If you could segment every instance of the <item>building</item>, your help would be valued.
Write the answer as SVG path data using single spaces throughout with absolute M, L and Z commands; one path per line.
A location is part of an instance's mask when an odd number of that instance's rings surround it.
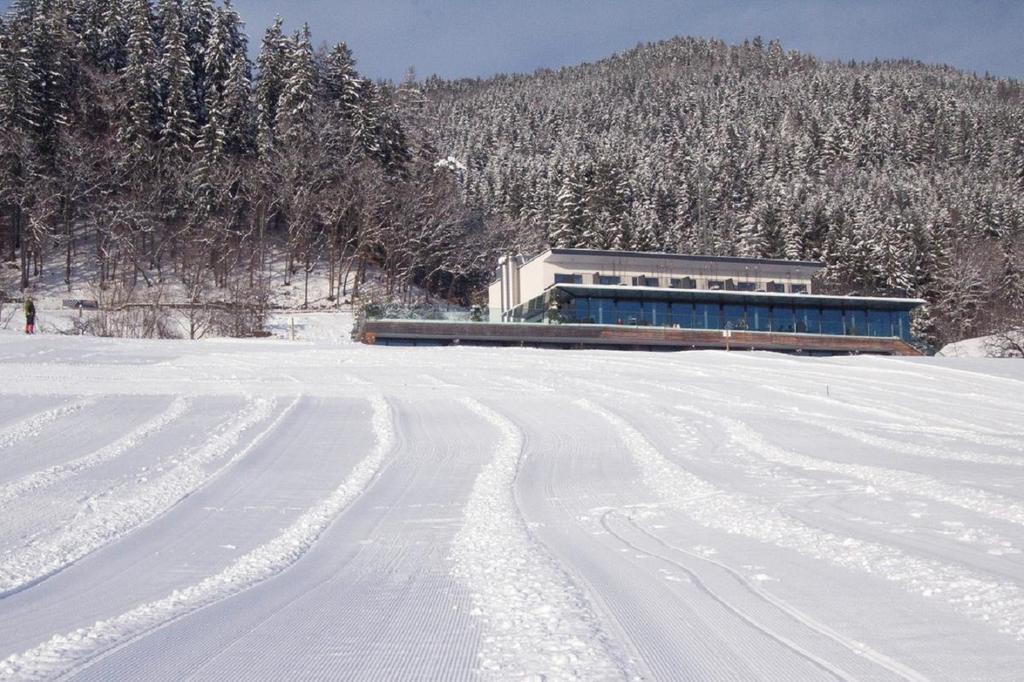
M 824 267 L 818 262 L 666 254 L 657 253 L 558 248 L 548 250 L 529 260 L 509 256 L 500 258 L 495 280 L 489 287 L 489 304 L 492 321 L 522 319 L 520 307 L 535 300 L 556 285 L 576 285 L 611 287 L 608 292 L 623 293 L 622 287 L 642 287 L 662 289 L 812 294 L 813 276 Z
M 911 345 L 910 312 L 924 302 L 918 299 L 827 295 L 815 291 L 815 276 L 824 267 L 818 262 L 555 248 L 528 259 L 509 255 L 500 259 L 494 282 L 489 287 L 489 323 L 393 320 L 368 325 L 373 341 L 388 343 L 442 343 L 446 340 L 472 344 L 657 349 L 718 348 L 733 349 L 764 349 L 813 354 L 879 353 L 909 355 L 918 353 Z
M 526 262 L 507 257 L 500 262 L 496 280 L 489 288 L 492 321 L 537 322 L 556 320 L 561 323 L 582 324 L 652 326 L 682 329 L 891 338 L 910 342 L 910 312 L 924 301 L 916 299 L 822 295 L 814 292 L 814 275 L 823 268 L 818 262 L 565 249 L 552 249 Z

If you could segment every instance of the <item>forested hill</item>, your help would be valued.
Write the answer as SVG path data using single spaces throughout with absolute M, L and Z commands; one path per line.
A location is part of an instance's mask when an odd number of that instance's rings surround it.
M 636 48 L 593 64 L 527 75 L 456 81 L 429 80 L 426 87 L 437 147 L 464 163 L 468 200 L 518 223 L 518 236 L 527 251 L 546 241 L 556 245 L 825 259 L 831 282 L 844 291 L 900 293 L 923 296 L 933 303 L 921 325 L 935 338 L 953 338 L 983 331 L 1006 306 L 1024 307 L 1024 96 L 1020 82 L 973 76 L 950 68 L 905 61 L 858 64 L 827 63 L 757 40 L 734 46 L 711 40 L 680 38 Z

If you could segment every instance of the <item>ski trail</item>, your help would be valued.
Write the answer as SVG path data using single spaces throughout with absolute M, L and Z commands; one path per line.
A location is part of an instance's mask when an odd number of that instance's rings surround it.
M 1024 467 L 1024 457 L 1020 457 L 974 452 L 952 452 L 937 447 L 894 439 L 866 432 L 862 430 L 836 424 L 825 415 L 795 411 L 782 416 L 810 425 L 816 425 L 834 433 L 856 440 L 864 444 L 918 457 L 972 463 L 1019 467 Z M 973 437 L 964 436 L 964 440 L 973 440 Z M 1014 443 L 1013 447 L 1018 449 L 1021 445 Z M 926 432 L 925 428 L 920 432 Z
M 472 595 L 475 615 L 480 617 L 488 631 L 481 648 L 480 663 L 483 674 L 508 679 L 533 679 L 584 680 L 621 679 L 629 673 L 613 658 L 599 624 L 577 588 L 532 537 L 519 512 L 513 490 L 522 453 L 523 436 L 507 419 L 472 399 L 463 400 L 469 409 L 490 423 L 501 433 L 492 461 L 485 465 L 475 482 L 464 512 L 464 524 L 452 543 L 455 575 L 465 582 Z
M 371 401 L 373 408 L 373 428 L 378 442 L 372 451 L 357 463 L 346 479 L 327 497 L 306 511 L 280 534 L 236 560 L 222 571 L 188 587 L 175 591 L 163 598 L 140 605 L 120 615 L 64 635 L 58 635 L 26 652 L 10 656 L 0 663 L 0 679 L 48 679 L 78 671 L 103 654 L 141 638 L 148 632 L 197 610 L 241 592 L 282 572 L 301 558 L 327 528 L 369 485 L 383 464 L 385 455 L 392 449 L 396 437 L 390 407 L 382 397 L 374 397 Z M 271 431 L 298 402 L 298 398 L 274 420 L 265 433 Z
M 247 454 L 274 425 L 256 436 L 250 443 L 209 473 L 204 467 L 220 460 L 235 447 L 244 432 L 268 417 L 274 406 L 274 400 L 258 398 L 250 401 L 241 414 L 199 448 L 184 455 L 169 472 L 152 481 L 146 481 L 135 491 L 122 496 L 112 495 L 90 498 L 88 510 L 80 514 L 55 534 L 6 553 L 0 559 L 0 598 L 35 584 L 107 543 L 158 516 L 207 481 Z
M 638 525 L 628 513 L 620 510 L 610 510 L 602 514 L 600 522 L 603 529 L 632 550 L 654 556 L 686 573 L 690 579 L 712 598 L 745 622 L 839 679 L 852 681 L 857 678 L 814 654 L 787 637 L 768 628 L 715 592 L 696 571 L 672 557 L 636 544 L 614 528 L 610 519 L 616 514 L 624 515 L 625 521 L 632 530 L 671 553 L 683 555 L 695 561 L 712 564 L 731 576 L 749 592 L 809 629 L 829 639 L 855 654 L 905 679 L 922 682 L 928 678 L 910 668 L 860 642 L 854 641 L 764 590 L 728 565 L 671 545 Z
M 182 416 L 192 404 L 192 399 L 185 397 L 180 397 L 175 399 L 166 411 L 114 442 L 94 452 L 66 463 L 56 465 L 37 471 L 4 485 L 0 485 L 0 508 L 28 492 L 47 487 L 87 469 L 94 467 L 120 456 Z
M 1024 526 L 1024 504 L 1010 498 L 975 488 L 960 487 L 942 482 L 928 475 L 867 465 L 837 462 L 792 452 L 772 444 L 761 434 L 735 419 L 690 406 L 677 405 L 676 409 L 722 424 L 728 443 L 741 452 L 775 463 L 811 471 L 825 471 L 855 478 L 887 489 L 960 507 L 993 518 Z
M 972 463 L 1024 467 L 1024 458 L 976 452 L 953 452 L 929 445 L 896 440 L 867 432 L 861 429 L 834 423 L 839 419 L 861 423 L 865 420 L 810 411 L 791 406 L 770 405 L 774 412 L 783 418 L 830 431 L 874 447 L 880 447 L 918 457 Z M 934 429 L 956 438 L 983 445 L 995 445 L 1024 451 L 1024 443 L 949 427 L 934 426 Z M 659 389 L 691 396 L 699 396 L 703 399 L 733 407 L 743 407 L 758 411 L 764 410 L 770 404 L 736 400 L 726 400 L 710 391 L 695 388 L 683 389 L 658 384 Z M 894 430 L 905 430 L 911 433 L 931 433 L 931 425 L 897 425 L 874 422 L 874 426 Z
M 776 508 L 763 505 L 744 496 L 730 494 L 669 461 L 649 442 L 643 434 L 620 417 L 583 398 L 576 403 L 601 416 L 616 428 L 624 445 L 636 461 L 644 482 L 672 507 L 686 514 L 700 524 L 798 552 L 803 555 L 887 580 L 916 595 L 944 600 L 962 614 L 1024 641 L 1024 589 L 1012 582 L 996 580 L 957 566 L 912 556 L 894 547 L 822 531 L 778 512 Z
M 54 408 L 30 416 L 0 431 L 0 450 L 7 448 L 25 439 L 39 435 L 44 426 L 62 417 L 75 413 L 96 403 L 98 398 L 90 397 L 76 400 Z
M 969 434 L 970 438 L 981 444 L 1007 446 L 1024 451 L 1024 444 L 1018 436 L 1024 436 L 1024 431 L 1015 431 L 1007 438 L 1005 422 L 1000 432 L 975 422 L 957 418 L 947 414 L 938 417 L 935 412 L 929 412 L 912 408 L 903 403 L 899 404 L 888 404 L 862 396 L 857 397 L 857 403 L 835 397 L 829 398 L 819 393 L 811 393 L 773 385 L 764 385 L 759 388 L 788 397 L 794 397 L 815 402 L 831 408 L 840 407 L 846 410 L 859 412 L 886 420 L 893 428 L 904 429 L 908 431 L 917 430 L 955 435 Z M 873 420 L 866 417 L 860 420 L 870 422 Z M 908 424 L 897 424 L 895 420 L 900 420 Z M 941 424 L 936 423 L 936 419 L 941 419 Z

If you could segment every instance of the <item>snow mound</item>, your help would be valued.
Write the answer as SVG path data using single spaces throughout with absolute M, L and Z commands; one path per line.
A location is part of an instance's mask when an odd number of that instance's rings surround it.
M 482 619 L 488 630 L 479 655 L 482 673 L 506 679 L 598 680 L 623 678 L 623 668 L 610 654 L 597 621 L 578 590 L 556 564 L 534 541 L 516 506 L 513 490 L 522 451 L 522 436 L 510 422 L 473 399 L 463 403 L 495 427 L 500 435 L 492 460 L 479 474 L 464 512 L 464 525 L 452 543 L 455 575 L 465 582 L 473 595 L 474 614 Z

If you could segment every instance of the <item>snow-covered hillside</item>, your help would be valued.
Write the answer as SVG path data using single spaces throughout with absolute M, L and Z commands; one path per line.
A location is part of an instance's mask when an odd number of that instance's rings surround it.
M 1024 662 L 1024 364 L 965 359 L 797 358 L 767 354 L 707 352 L 659 354 L 456 348 L 410 349 L 330 344 L 336 336 L 322 317 L 307 341 L 154 342 L 0 334 L 0 678 L 161 679 L 757 679 L 1015 679 Z

